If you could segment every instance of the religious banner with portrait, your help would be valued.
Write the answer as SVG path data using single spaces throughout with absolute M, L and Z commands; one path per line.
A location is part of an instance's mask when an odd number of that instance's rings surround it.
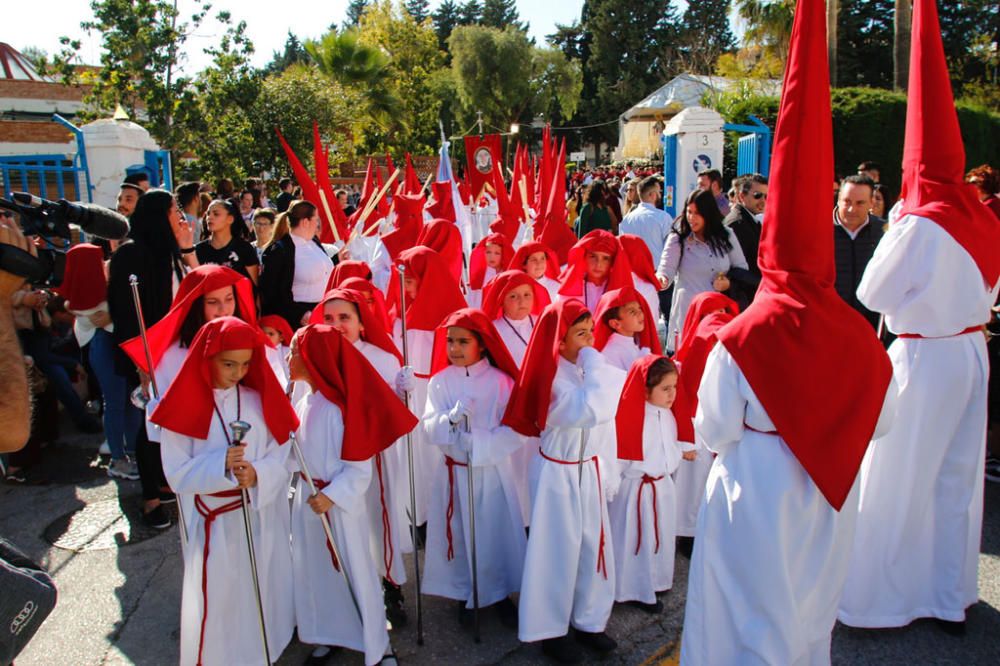
M 499 134 L 483 135 L 472 135 L 464 137 L 467 164 L 466 173 L 466 179 L 472 193 L 478 201 L 488 183 L 492 189 L 493 168 L 502 168 L 502 153 L 501 138 Z M 495 196 L 490 188 L 491 196 Z

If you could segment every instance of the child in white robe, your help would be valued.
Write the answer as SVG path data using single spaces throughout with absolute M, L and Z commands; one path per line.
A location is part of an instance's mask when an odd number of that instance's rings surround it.
M 503 623 L 516 628 L 517 612 L 509 596 L 519 590 L 526 542 L 513 454 L 525 448 L 524 438 L 500 423 L 518 370 L 483 311 L 465 308 L 449 316 L 436 331 L 434 360 L 423 424 L 429 442 L 445 451 L 446 468 L 439 470 L 430 503 L 423 592 L 459 600 L 460 610 L 473 608 L 470 514 L 467 477 L 471 463 L 474 483 L 479 608 L 495 605 Z
M 626 372 L 630 370 L 633 362 L 640 357 L 659 351 L 659 342 L 653 320 L 646 302 L 635 288 L 627 286 L 607 292 L 601 299 L 595 311 L 595 348 L 601 351 L 608 363 Z
M 678 372 L 670 360 L 658 355 L 649 355 L 636 360 L 631 367 L 619 404 L 616 419 L 618 442 L 618 455 L 624 479 L 609 508 L 616 567 L 616 602 L 629 602 L 647 612 L 660 614 L 664 606 L 655 596 L 670 589 L 673 583 L 676 512 L 674 486 L 671 475 L 680 463 L 681 453 L 677 438 L 677 425 L 671 408 L 677 395 Z
M 509 265 L 509 269 L 522 271 L 526 273 L 544 287 L 548 293 L 550 302 L 554 302 L 557 298 L 560 284 L 558 279 L 560 274 L 561 268 L 558 257 L 554 251 L 543 243 L 536 241 L 527 241 L 520 245 Z
M 188 520 L 181 616 L 181 665 L 206 664 L 260 663 L 265 661 L 240 493 L 246 491 L 270 656 L 276 660 L 290 641 L 294 627 L 287 499 L 289 475 L 285 467 L 289 446 L 279 446 L 298 423 L 264 358 L 265 337 L 259 330 L 233 317 L 222 317 L 206 324 L 195 338 L 182 368 L 151 417 L 161 428 L 161 447 L 164 470 L 172 488 L 193 498 L 195 509 Z M 232 446 L 234 438 L 230 423 L 241 420 L 251 425 L 240 445 Z
M 593 319 L 581 301 L 569 298 L 548 306 L 539 321 L 503 422 L 526 436 L 542 438 L 539 454 L 534 461 L 530 482 L 532 490 L 531 530 L 528 541 L 519 608 L 519 637 L 523 642 L 543 641 L 543 652 L 558 660 L 582 660 L 580 649 L 567 635 L 572 625 L 576 640 L 603 655 L 615 650 L 616 644 L 604 631 L 614 603 L 615 578 L 606 495 L 615 491 L 616 476 L 608 473 L 604 462 L 615 458 L 612 421 L 626 373 L 608 365 L 593 346 Z
M 510 242 L 504 234 L 495 232 L 487 235 L 473 249 L 469 258 L 469 292 L 467 298 L 469 307 L 482 308 L 485 287 L 509 264 L 514 252 Z
M 327 646 L 338 645 L 363 652 L 366 665 L 376 664 L 391 654 L 379 575 L 369 547 L 368 535 L 370 528 L 365 496 L 373 475 L 371 458 L 416 425 L 416 419 L 402 406 L 366 360 L 339 332 L 327 325 L 310 325 L 299 331 L 293 341 L 290 365 L 292 380 L 306 382 L 312 390 L 297 406 L 301 422 L 298 437 L 305 465 L 317 487 L 314 495 L 302 473 L 298 480 L 292 510 L 292 548 L 294 567 L 295 615 L 300 641 L 320 645 L 314 657 L 323 657 Z M 336 548 L 329 541 L 319 515 L 325 515 L 331 526 Z M 298 459 L 289 464 L 302 472 Z M 377 409 L 380 418 L 370 419 Z

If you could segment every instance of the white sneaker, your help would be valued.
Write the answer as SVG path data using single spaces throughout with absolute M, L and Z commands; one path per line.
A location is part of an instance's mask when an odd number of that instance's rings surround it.
M 99 455 L 106 456 L 110 456 L 111 452 L 110 447 L 106 439 L 99 447 Z
M 121 459 L 112 461 L 108 468 L 107 473 L 109 477 L 130 480 L 137 480 L 140 478 L 136 463 L 128 458 Z

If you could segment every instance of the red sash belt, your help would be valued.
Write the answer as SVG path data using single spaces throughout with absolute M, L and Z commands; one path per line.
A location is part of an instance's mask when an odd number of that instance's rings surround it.
M 332 564 L 335 570 L 339 572 L 340 568 L 336 555 L 330 542 L 324 531 L 324 540 L 328 551 L 330 555 Z M 325 480 L 319 479 L 314 477 L 313 482 L 318 493 L 328 486 L 329 486 L 330 482 Z
M 447 560 L 451 561 L 454 557 L 453 536 L 451 524 L 454 512 L 454 466 L 468 467 L 467 463 L 458 461 L 446 455 L 445 459 L 448 475 L 448 488 L 449 496 L 446 514 L 446 534 L 448 546 L 447 551 Z
M 780 436 L 779 431 L 764 431 L 756 429 L 750 426 L 744 421 L 743 425 L 745 429 L 758 433 L 763 434 L 776 436 Z
M 394 550 L 391 535 L 391 523 L 385 497 L 385 488 L 383 476 L 383 456 L 381 452 L 375 456 L 375 465 L 378 478 L 379 488 L 379 496 L 381 508 L 381 515 L 383 530 L 383 557 L 386 574 L 386 578 L 392 585 L 398 585 L 394 580 L 391 572 L 391 568 L 394 557 Z
M 637 543 L 635 551 L 636 556 L 639 553 L 642 541 L 642 523 L 641 506 L 643 490 L 646 485 L 651 486 L 653 513 L 655 544 L 654 553 L 658 553 L 660 545 L 660 535 L 658 518 L 656 482 L 663 479 L 664 475 L 653 477 L 644 473 L 640 483 L 637 496 Z
M 429 379 L 432 375 L 428 373 L 429 374 L 425 374 L 414 372 L 414 377 L 421 379 Z
M 203 604 L 199 638 L 197 665 L 201 666 L 208 607 L 208 580 L 207 563 L 210 550 L 212 523 L 221 515 L 234 511 L 242 507 L 242 492 L 239 488 L 210 494 L 207 496 L 218 498 L 237 498 L 214 509 L 209 509 L 200 495 L 194 495 L 194 507 L 204 519 L 204 538 L 201 580 Z
M 982 330 L 982 325 L 978 325 L 969 327 L 958 333 L 951 335 L 939 336 L 935 337 L 931 336 L 924 336 L 920 334 L 910 333 L 904 333 L 896 335 L 898 338 L 907 339 L 945 339 L 969 334 L 979 332 Z
M 608 579 L 605 558 L 605 529 L 603 519 L 604 506 L 603 503 L 603 493 L 599 461 L 596 455 L 590 458 L 582 460 L 567 461 L 551 457 L 545 454 L 543 450 L 539 448 L 540 455 L 546 460 L 563 465 L 578 465 L 586 463 L 593 462 L 595 466 L 598 490 L 600 523 L 599 550 L 597 565 L 597 571 L 603 574 L 604 578 Z

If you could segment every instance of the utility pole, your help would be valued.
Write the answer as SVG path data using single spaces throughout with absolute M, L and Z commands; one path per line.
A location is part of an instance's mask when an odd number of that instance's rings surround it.
M 909 56 L 911 40 L 912 0 L 895 0 L 894 25 L 894 46 L 893 50 L 894 68 L 894 89 L 898 91 L 905 91 L 908 85 L 909 65 Z
M 837 55 L 838 51 L 838 21 L 840 4 L 839 0 L 827 0 L 827 25 L 828 47 L 829 74 L 831 87 L 837 87 L 838 83 L 838 77 L 837 73 L 838 69 Z

